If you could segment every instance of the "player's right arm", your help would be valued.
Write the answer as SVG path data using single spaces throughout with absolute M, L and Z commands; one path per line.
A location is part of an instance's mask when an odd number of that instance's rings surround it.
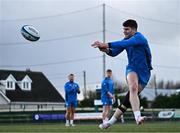
M 108 90 L 108 87 L 106 82 L 104 81 L 106 80 L 104 80 L 101 85 L 101 88 L 103 92 L 103 94 L 107 94 Z
M 108 48 L 108 44 L 99 42 L 100 41 L 97 41 L 93 43 L 92 46 L 93 47 L 95 48 L 99 48 L 100 51 L 104 52 L 108 55 L 114 57 L 121 53 L 121 52 L 125 49 L 121 47 L 117 48 Z
M 124 48 L 124 49 L 131 46 L 135 46 L 144 45 L 146 42 L 147 44 L 147 41 L 142 34 L 138 33 L 134 35 L 128 39 L 124 39 L 120 41 L 116 41 L 108 43 L 108 47 L 111 48 L 115 48 L 113 49 L 120 48 Z
M 120 54 L 120 53 L 125 49 L 121 47 L 119 48 L 99 48 L 100 51 L 104 52 L 108 55 L 114 57 Z M 107 45 L 108 45 L 108 44 L 107 43 Z
M 72 93 L 73 90 L 70 88 L 68 83 L 66 83 L 64 87 L 66 95 L 67 94 Z
M 98 48 L 102 51 L 107 51 L 109 49 L 126 49 L 127 47 L 134 46 L 144 45 L 146 43 L 147 45 L 147 41 L 142 34 L 138 33 L 134 35 L 128 39 L 124 39 L 120 41 L 116 41 L 107 43 L 103 43 L 99 41 L 95 41 L 91 46 L 95 48 Z

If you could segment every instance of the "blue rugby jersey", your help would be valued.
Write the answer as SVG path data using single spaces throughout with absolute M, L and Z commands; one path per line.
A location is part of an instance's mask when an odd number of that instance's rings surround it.
M 114 83 L 112 79 L 108 77 L 107 77 L 102 81 L 101 86 L 101 99 L 105 99 L 110 98 L 108 94 L 106 93 L 110 92 L 113 96 L 114 94 Z
M 128 70 L 128 67 L 132 67 L 138 70 L 139 69 L 144 69 L 148 70 L 148 71 L 153 69 L 151 64 L 152 60 L 151 52 L 149 47 L 147 39 L 139 32 L 136 32 L 132 37 L 128 38 L 126 38 L 120 41 L 111 42 L 107 43 L 109 44 L 110 51 L 107 54 L 111 56 L 116 56 L 122 52 L 124 50 L 126 50 L 128 58 L 128 63 L 127 68 Z
M 73 101 L 77 101 L 77 93 L 79 93 L 79 85 L 78 84 L 71 81 L 70 81 L 66 83 L 64 87 L 65 91 L 65 100 L 66 102 Z

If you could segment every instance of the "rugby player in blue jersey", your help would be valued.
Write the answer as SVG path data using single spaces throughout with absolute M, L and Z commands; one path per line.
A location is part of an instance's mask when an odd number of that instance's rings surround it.
M 92 44 L 92 47 L 97 48 L 99 48 L 100 51 L 104 52 L 108 55 L 113 57 L 118 55 L 119 54 L 124 50 L 126 50 L 128 59 L 128 64 L 126 68 L 126 77 L 129 88 L 129 90 L 124 100 L 121 104 L 116 110 L 114 114 L 110 120 L 106 123 L 105 124 L 101 124 L 98 126 L 102 129 L 105 129 L 109 127 L 114 124 L 127 109 L 127 108 L 131 107 L 133 111 L 135 119 L 135 120 L 138 125 L 143 123 L 145 117 L 141 116 L 140 109 L 140 103 L 138 95 L 143 89 L 147 84 L 150 78 L 152 68 L 151 61 L 151 52 L 148 43 L 147 39 L 139 32 L 137 30 L 138 26 L 136 21 L 131 19 L 124 21 L 123 23 L 123 27 L 124 39 L 117 41 L 107 43 L 103 43 L 99 41 L 94 42 L 94 44 Z
M 69 81 L 66 83 L 64 87 L 65 91 L 65 96 L 66 112 L 66 122 L 65 126 L 76 126 L 73 124 L 75 109 L 77 106 L 77 94 L 81 93 L 80 92 L 79 86 L 78 84 L 74 82 L 74 74 L 70 74 L 68 77 Z
M 111 80 L 112 76 L 112 70 L 108 69 L 106 72 L 106 76 L 107 75 L 103 81 L 102 80 L 101 87 L 101 99 L 103 106 L 103 110 L 102 117 L 103 123 L 109 122 L 108 121 L 110 116 L 111 108 L 112 110 L 112 105 L 115 101 L 114 90 L 114 83 L 112 79 Z

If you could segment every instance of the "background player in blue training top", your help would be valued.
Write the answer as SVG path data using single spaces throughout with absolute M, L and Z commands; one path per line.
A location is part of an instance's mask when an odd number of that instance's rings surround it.
M 106 76 L 107 75 L 103 81 L 102 80 L 101 89 L 101 100 L 103 104 L 103 110 L 102 117 L 103 123 L 109 122 L 108 121 L 110 116 L 111 108 L 112 110 L 112 105 L 115 101 L 114 90 L 114 83 L 112 79 L 111 80 L 112 76 L 112 70 L 108 69 L 106 72 Z
M 128 59 L 128 64 L 126 68 L 126 77 L 129 88 L 129 90 L 124 100 L 121 104 L 116 110 L 116 111 L 110 120 L 105 124 L 100 124 L 99 127 L 103 129 L 107 128 L 114 124 L 121 115 L 125 112 L 127 108 L 131 106 L 135 117 L 136 122 L 138 125 L 142 123 L 143 122 L 145 117 L 142 117 L 140 111 L 140 103 L 138 95 L 147 84 L 149 80 L 151 73 L 152 68 L 151 61 L 151 54 L 147 39 L 139 32 L 137 32 L 137 28 L 138 26 L 136 21 L 131 19 L 128 19 L 130 20 L 126 20 L 123 24 L 123 27 L 124 39 L 117 41 L 107 43 L 103 43 L 99 41 L 93 42 L 95 43 L 91 45 L 95 48 L 99 48 L 100 51 L 104 52 L 110 56 L 115 56 L 119 54 L 124 50 L 126 50 Z
M 78 84 L 74 82 L 74 74 L 70 74 L 68 77 L 69 81 L 65 84 L 64 89 L 65 87 L 65 96 L 66 112 L 66 122 L 65 126 L 76 126 L 73 124 L 75 109 L 77 106 L 77 94 L 81 93 L 80 92 L 79 86 Z

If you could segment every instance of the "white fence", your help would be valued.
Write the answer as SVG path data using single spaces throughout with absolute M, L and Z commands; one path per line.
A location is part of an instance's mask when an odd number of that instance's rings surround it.
M 49 103 L 41 102 L 43 103 L 39 102 L 12 102 L 8 104 L 0 104 L 0 112 L 8 112 L 9 110 L 9 112 L 13 111 L 11 112 L 16 111 L 43 111 L 50 110 L 48 111 L 53 110 L 51 111 L 56 110 L 65 110 L 65 108 L 64 103 Z

